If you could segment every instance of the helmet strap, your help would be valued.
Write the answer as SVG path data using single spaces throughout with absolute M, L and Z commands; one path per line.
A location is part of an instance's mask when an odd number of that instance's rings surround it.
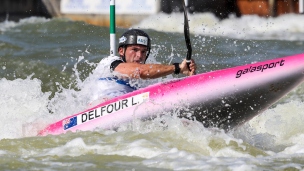
M 146 62 L 146 61 L 149 56 L 150 52 L 150 48 L 149 47 L 146 55 L 146 58 L 144 62 L 145 64 Z
M 128 47 L 124 46 L 122 46 L 118 48 L 123 48 L 123 55 L 120 55 L 120 56 L 125 63 L 126 61 L 126 56 L 125 58 L 126 48 Z
M 122 59 L 125 63 L 126 61 L 125 55 L 126 51 L 125 49 L 122 57 Z

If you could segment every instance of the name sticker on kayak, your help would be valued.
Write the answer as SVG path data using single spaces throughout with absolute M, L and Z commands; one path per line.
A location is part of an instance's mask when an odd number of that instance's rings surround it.
M 145 93 L 140 94 L 124 99 L 114 102 L 104 106 L 99 107 L 90 111 L 85 112 L 73 117 L 63 120 L 62 123 L 64 130 L 66 130 L 77 125 L 79 125 L 90 121 L 109 114 L 128 108 L 138 105 L 146 101 L 146 99 L 149 99 L 149 92 L 145 92 Z

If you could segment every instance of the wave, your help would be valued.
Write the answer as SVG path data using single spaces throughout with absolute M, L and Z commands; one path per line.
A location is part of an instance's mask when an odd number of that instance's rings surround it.
M 19 21 L 18 22 L 14 21 L 9 21 L 9 19 L 7 19 L 3 22 L 0 22 L 0 31 L 3 32 L 8 31 L 13 28 L 24 25 L 31 24 L 39 23 L 43 23 L 51 21 L 51 19 L 49 19 L 42 17 L 31 17 L 23 19 L 22 19 Z
M 198 13 L 196 14 L 191 14 L 188 16 L 189 20 L 190 32 L 196 35 L 204 35 L 226 37 L 240 39 L 270 40 L 287 40 L 291 41 L 300 40 L 304 40 L 304 22 L 299 22 L 304 20 L 304 15 L 296 14 L 287 14 L 279 16 L 275 18 L 271 17 L 267 18 L 254 15 L 245 15 L 239 18 L 232 15 L 228 18 L 223 20 L 219 20 L 214 14 L 210 13 Z M 170 14 L 161 13 L 154 15 L 152 15 L 142 21 L 138 24 L 131 27 L 147 29 L 152 29 L 163 32 L 176 32 L 183 33 L 183 22 L 184 22 L 182 13 L 176 13 Z

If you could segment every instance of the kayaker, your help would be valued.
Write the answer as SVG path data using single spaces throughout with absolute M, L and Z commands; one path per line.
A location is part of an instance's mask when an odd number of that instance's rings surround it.
M 100 80 L 109 80 L 115 81 L 119 84 L 126 86 L 125 89 L 125 93 L 138 89 L 139 87 L 136 82 L 132 84 L 130 80 L 139 79 L 150 79 L 159 78 L 171 74 L 183 74 L 187 76 L 194 75 L 196 70 L 196 65 L 193 59 L 188 67 L 185 59 L 181 63 L 165 64 L 147 64 L 145 63 L 150 54 L 151 46 L 151 40 L 148 34 L 142 30 L 136 29 L 130 29 L 124 33 L 120 36 L 119 41 L 118 52 L 119 56 L 110 56 L 105 58 L 100 62 L 99 66 L 105 67 L 103 68 L 109 71 L 109 77 L 100 78 Z

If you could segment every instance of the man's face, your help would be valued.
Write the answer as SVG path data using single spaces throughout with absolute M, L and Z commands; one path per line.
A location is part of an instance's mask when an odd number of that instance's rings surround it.
M 121 47 L 119 48 L 119 52 L 120 56 L 123 56 L 125 54 L 125 58 L 127 63 L 133 63 L 131 62 L 138 63 L 145 63 L 147 52 L 147 47 L 142 45 L 129 45 L 125 48 Z M 125 50 L 125 53 L 124 52 Z

